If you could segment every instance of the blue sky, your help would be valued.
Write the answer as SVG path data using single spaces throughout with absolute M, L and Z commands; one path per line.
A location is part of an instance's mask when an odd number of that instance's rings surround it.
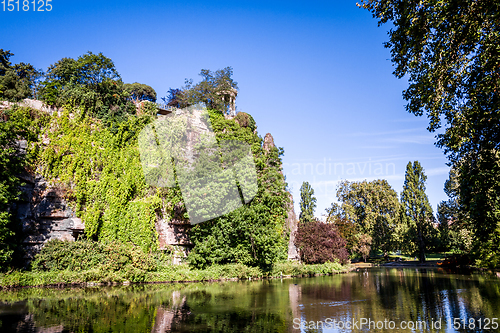
M 408 82 L 393 77 L 389 50 L 383 47 L 389 26 L 377 27 L 377 22 L 368 11 L 356 7 L 356 1 L 157 1 L 65 1 L 53 0 L 51 12 L 4 12 L 0 6 L 0 47 L 14 53 L 13 63 L 28 62 L 43 70 L 63 57 L 77 57 L 89 51 L 100 52 L 113 60 L 124 82 L 138 82 L 151 85 L 160 97 L 165 96 L 168 89 L 183 86 L 185 78 L 193 78 L 197 83 L 201 69 L 217 70 L 232 65 L 239 88 L 237 108 L 255 117 L 261 137 L 271 132 L 277 145 L 284 148 L 284 171 L 295 199 L 295 207 L 298 214 L 299 189 L 303 181 L 310 181 L 318 198 L 316 215 L 320 216 L 335 199 L 336 182 L 341 179 L 355 180 L 385 178 L 399 194 L 402 189 L 406 164 L 410 161 L 419 160 L 428 175 L 427 192 L 434 210 L 439 202 L 447 199 L 442 187 L 449 171 L 443 151 L 434 146 L 434 135 L 426 130 L 428 122 L 425 117 L 415 117 L 405 111 L 402 93 Z

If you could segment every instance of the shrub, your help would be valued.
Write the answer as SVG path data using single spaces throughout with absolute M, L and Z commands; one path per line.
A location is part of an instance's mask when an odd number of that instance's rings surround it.
M 333 224 L 329 224 L 317 221 L 311 221 L 313 222 L 300 223 L 298 227 L 295 243 L 299 250 L 300 256 L 302 261 L 308 264 L 321 264 L 327 262 L 333 262 L 337 259 L 340 263 L 345 264 L 348 260 L 348 253 L 345 247 L 346 241 L 341 237 Z
M 256 128 L 256 123 L 252 116 L 244 112 L 240 112 L 236 115 L 235 119 L 241 127 L 248 127 L 253 133 Z
M 139 271 L 150 271 L 156 269 L 156 263 L 152 256 L 143 252 L 141 248 L 133 245 L 115 242 L 107 243 L 101 243 L 88 240 L 83 240 L 72 242 L 57 240 L 50 240 L 36 257 L 32 264 L 33 271 L 58 271 L 62 270 L 81 271 L 98 268 L 110 272 L 118 271 L 122 269 L 135 275 Z

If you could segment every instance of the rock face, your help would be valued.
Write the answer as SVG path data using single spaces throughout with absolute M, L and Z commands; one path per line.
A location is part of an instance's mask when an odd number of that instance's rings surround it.
M 294 208 L 293 197 L 291 193 L 289 193 L 289 201 L 287 209 L 287 217 L 286 221 L 287 229 L 289 230 L 290 234 L 289 242 L 288 247 L 288 260 L 295 260 L 299 261 L 300 257 L 297 248 L 295 244 L 295 238 L 298 226 L 298 220 L 295 213 Z
M 55 239 L 73 241 L 84 234 L 85 222 L 78 218 L 66 199 L 66 190 L 57 186 L 51 186 L 43 177 L 24 174 L 20 178 L 25 185 L 21 187 L 21 197 L 15 208 L 17 216 L 21 223 L 24 236 L 23 245 L 26 251 L 25 259 L 28 264 L 48 240 Z M 174 263 L 180 263 L 187 254 L 192 246 L 187 233 L 191 227 L 190 222 L 175 218 L 170 221 L 160 219 L 155 223 L 161 250 L 169 249 L 172 245 L 180 250 L 174 259 Z
M 15 208 L 17 216 L 21 223 L 25 238 L 23 243 L 26 253 L 25 259 L 28 264 L 48 240 L 55 239 L 73 241 L 84 234 L 85 222 L 78 218 L 66 199 L 66 192 L 63 188 L 50 185 L 43 177 L 24 174 L 21 179 L 25 185 L 21 187 L 21 197 Z M 175 264 L 181 262 L 192 246 L 187 233 L 191 227 L 190 222 L 175 218 L 170 221 L 160 219 L 155 223 L 158 234 L 160 249 L 164 250 L 174 246 L 180 249 L 174 259 Z
M 177 217 L 176 206 L 174 209 L 174 218 L 170 220 L 164 219 L 159 219 L 156 223 L 156 229 L 158 236 L 159 246 L 160 250 L 174 249 L 173 264 L 180 264 L 187 256 L 193 245 L 189 238 L 188 234 L 192 226 L 188 220 L 187 221 Z
M 16 104 L 23 107 L 29 107 L 52 114 L 55 112 L 61 111 L 61 109 L 47 105 L 41 101 L 39 100 L 29 99 L 25 99 L 19 102 L 15 103 L 14 103 L 6 101 L 0 101 L 0 110 L 9 108 Z
M 28 262 L 32 260 L 35 254 L 39 252 L 44 243 L 51 239 L 56 239 L 73 241 L 84 232 L 84 225 L 81 219 L 76 217 L 75 212 L 70 208 L 66 199 L 65 200 L 66 191 L 61 188 L 50 186 L 47 181 L 40 176 L 33 176 L 26 174 L 20 177 L 25 185 L 21 187 L 21 197 L 16 208 L 18 217 L 22 225 L 22 229 L 25 236 L 23 243 L 26 251 L 26 261 Z
M 271 134 L 269 133 L 267 133 L 264 138 L 263 149 L 268 153 L 271 148 L 275 147 L 274 140 Z

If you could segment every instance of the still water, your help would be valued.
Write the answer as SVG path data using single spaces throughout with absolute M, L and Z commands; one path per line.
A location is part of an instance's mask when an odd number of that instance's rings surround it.
M 500 277 L 484 274 L 455 274 L 439 269 L 374 268 L 340 275 L 323 277 L 232 282 L 142 285 L 110 287 L 52 289 L 48 288 L 30 288 L 13 291 L 0 291 L 0 332 L 301 332 L 489 332 L 500 331 Z

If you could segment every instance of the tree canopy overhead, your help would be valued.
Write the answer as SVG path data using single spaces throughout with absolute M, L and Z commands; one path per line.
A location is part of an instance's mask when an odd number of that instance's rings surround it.
M 480 1 L 461 0 L 457 1 L 424 1 L 362 0 L 360 6 L 370 10 L 379 21 L 379 25 L 390 21 L 395 27 L 389 30 L 389 41 L 384 45 L 391 50 L 392 60 L 396 67 L 394 74 L 399 78 L 407 76 L 409 80 L 409 87 L 403 94 L 408 103 L 406 107 L 409 112 L 418 115 L 427 114 L 430 121 L 428 129 L 434 131 L 442 126 L 441 119 L 446 122 L 446 132 L 438 135 L 438 145 L 444 148 L 454 158 L 459 158 L 471 150 L 483 145 L 491 145 L 498 149 L 500 140 L 500 116 L 498 111 L 500 88 L 500 3 L 494 0 Z
M 374 0 L 362 0 L 360 6 L 371 11 L 381 24 L 392 23 L 394 27 L 389 30 L 389 41 L 384 45 L 391 50 L 392 61 L 396 67 L 394 73 L 399 78 L 408 77 L 409 87 L 402 94 L 408 102 L 406 110 L 418 116 L 426 114 L 429 119 L 428 129 L 432 132 L 444 125 L 444 132 L 437 135 L 437 145 L 443 148 L 457 172 L 459 207 L 465 220 L 474 234 L 474 254 L 479 265 L 500 266 L 500 222 L 499 218 L 500 204 L 500 104 L 500 2 L 493 0 L 416 1 Z

